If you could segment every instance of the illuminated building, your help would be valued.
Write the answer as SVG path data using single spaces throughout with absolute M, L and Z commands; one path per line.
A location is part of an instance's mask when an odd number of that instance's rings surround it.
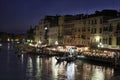
M 41 41 L 43 43 L 41 44 L 54 45 L 55 41 L 58 41 L 58 16 L 45 16 L 45 18 L 41 20 L 37 26 L 36 25 L 35 33 L 34 37 L 35 35 L 35 41 L 37 42 Z
M 89 46 L 91 47 L 92 45 L 98 47 L 98 46 L 101 42 L 103 48 L 109 48 L 116 47 L 118 48 L 120 43 L 119 42 L 119 36 L 120 32 L 119 29 L 120 23 L 120 19 L 119 19 L 117 14 L 120 13 L 115 10 L 104 10 L 100 11 L 97 11 L 93 14 L 87 15 L 83 14 L 75 15 L 55 16 L 47 16 L 43 19 L 42 19 L 38 25 L 38 29 L 36 26 L 36 36 L 35 40 L 38 41 L 40 40 L 43 43 L 45 43 L 45 34 L 47 37 L 48 45 L 55 45 L 55 41 L 59 41 L 58 42 L 59 45 L 63 45 L 70 46 L 68 45 L 75 46 Z M 45 28 L 46 26 L 48 31 L 46 34 L 45 30 Z M 112 31 L 110 30 L 113 29 Z
M 116 49 L 120 48 L 120 18 L 113 18 L 115 19 L 110 19 L 108 20 L 108 24 L 105 28 L 107 29 L 105 30 L 104 30 L 103 34 L 104 32 L 103 39 L 103 44 L 106 44 L 106 47 L 111 48 L 118 48 Z

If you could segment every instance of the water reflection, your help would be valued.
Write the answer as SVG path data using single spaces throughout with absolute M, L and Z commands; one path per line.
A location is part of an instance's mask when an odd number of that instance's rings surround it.
M 29 79 L 27 80 L 32 80 L 33 74 L 33 64 L 32 59 L 29 55 L 27 62 L 26 73 L 26 77 Z
M 15 49 L 13 47 L 13 45 L 15 44 L 11 43 L 7 43 L 7 47 L 8 51 L 11 50 Z
M 11 79 L 12 80 L 111 80 L 112 77 L 116 75 L 120 76 L 120 70 L 118 71 L 117 69 L 116 72 L 113 68 L 102 66 L 102 65 L 100 66 L 89 63 L 84 62 L 86 61 L 78 60 L 79 61 L 69 63 L 65 62 L 57 63 L 57 59 L 56 61 L 55 57 L 47 58 L 41 58 L 40 56 L 36 55 L 34 55 L 22 54 L 21 57 L 16 57 L 16 55 L 14 53 L 13 49 L 8 47 L 8 45 L 7 43 L 3 49 L 2 49 L 0 57 L 0 64 L 3 64 L 0 67 L 0 74 L 2 77 L 0 76 L 0 80 L 8 80 L 10 79 L 6 79 L 6 77 Z M 5 69 L 5 70 L 3 69 L 4 67 Z
M 91 80 L 104 80 L 104 74 L 102 70 L 98 68 L 95 68 L 92 74 L 92 76 Z
M 8 50 L 10 50 L 10 43 L 8 43 L 8 47 L 7 45 Z
M 109 79 L 113 76 L 114 72 L 113 68 L 106 67 L 100 66 L 95 65 L 86 63 L 80 63 L 82 64 L 77 63 L 78 67 L 77 65 L 78 71 L 80 73 L 81 73 L 80 77 L 77 78 L 81 78 L 83 80 L 111 80 Z M 79 69 L 80 66 L 81 69 Z
M 24 59 L 24 55 L 22 53 L 21 55 L 21 64 L 23 64 Z
M 40 60 L 39 56 L 37 56 L 36 61 L 36 75 L 35 76 L 36 78 L 40 76 L 40 69 L 41 71 L 40 66 Z
M 67 66 L 66 74 L 67 78 L 67 80 L 75 80 L 75 63 L 68 63 Z
M 52 75 L 54 79 L 56 79 L 58 74 L 59 68 L 58 70 L 58 66 L 55 66 L 56 62 L 57 61 L 53 59 L 55 58 L 52 58 L 52 62 L 51 66 L 52 70 Z
M 32 79 L 39 80 L 110 80 L 114 73 L 114 69 L 112 68 L 100 66 L 95 65 L 82 62 L 78 61 L 75 63 L 72 62 L 72 63 L 63 62 L 56 64 L 57 63 L 54 57 L 50 58 L 41 58 L 38 56 L 31 56 L 33 57 L 28 56 L 27 63 L 26 71 L 26 75 L 27 79 L 32 80 Z

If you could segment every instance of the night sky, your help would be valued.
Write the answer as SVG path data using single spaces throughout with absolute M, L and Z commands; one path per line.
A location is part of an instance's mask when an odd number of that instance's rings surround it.
M 19 33 L 27 32 L 25 31 L 30 28 L 30 25 L 34 26 L 39 23 L 40 19 L 44 18 L 46 14 L 47 15 L 57 15 L 76 14 L 82 14 L 80 13 L 88 14 L 93 13 L 97 10 L 102 11 L 100 10 L 107 9 L 114 9 L 119 10 L 120 8 L 120 0 L 0 0 L 0 32 Z

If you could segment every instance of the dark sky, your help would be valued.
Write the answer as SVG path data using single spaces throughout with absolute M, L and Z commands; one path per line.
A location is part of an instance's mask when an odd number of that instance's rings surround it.
M 34 27 L 40 20 L 41 19 L 45 17 L 45 15 L 54 15 L 59 14 L 57 15 L 74 14 L 79 14 L 83 13 L 86 14 L 91 13 L 95 13 L 93 12 L 97 10 L 110 9 L 114 9 L 119 10 L 120 8 L 120 0 L 0 0 L 0 33 L 1 31 L 4 32 L 21 33 L 26 31 L 26 30 L 30 28 L 30 24 L 31 25 Z

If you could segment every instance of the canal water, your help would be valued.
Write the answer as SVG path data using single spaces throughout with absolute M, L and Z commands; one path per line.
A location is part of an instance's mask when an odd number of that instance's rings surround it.
M 34 55 L 24 54 L 23 53 L 21 57 L 18 57 L 15 53 L 15 49 L 13 48 L 13 44 L 8 43 L 4 43 L 1 45 L 3 45 L 0 51 L 0 80 L 120 80 L 119 75 L 120 77 L 120 73 L 119 70 L 115 70 L 115 69 L 109 66 L 104 65 L 98 65 L 99 63 L 97 64 L 89 62 L 88 61 L 78 60 L 74 62 L 69 63 L 65 62 L 57 63 L 55 57 L 47 58 L 42 58 L 38 55 Z

